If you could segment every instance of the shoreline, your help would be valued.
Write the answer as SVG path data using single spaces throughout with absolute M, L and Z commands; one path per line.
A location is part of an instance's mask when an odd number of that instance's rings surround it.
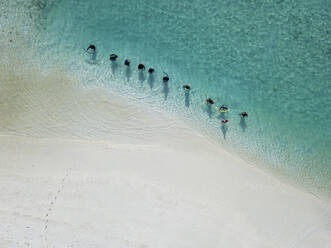
M 322 191 L 317 187 L 313 189 L 311 184 L 306 185 L 293 178 L 281 171 L 277 171 L 271 166 L 263 166 L 265 162 L 250 158 L 251 154 L 245 154 L 244 159 L 232 144 L 226 145 L 227 141 L 222 140 L 217 136 L 213 136 L 212 129 L 204 128 L 188 118 L 189 114 L 182 118 L 179 113 L 155 108 L 150 103 L 130 95 L 128 99 L 122 96 L 117 88 L 113 89 L 104 88 L 100 85 L 84 86 L 83 82 L 79 81 L 63 68 L 57 68 L 43 75 L 33 67 L 28 71 L 24 70 L 27 75 L 26 79 L 18 79 L 16 75 L 9 70 L 4 73 L 6 80 L 0 87 L 4 92 L 4 100 L 10 104 L 0 106 L 0 113 L 3 117 L 0 121 L 0 131 L 5 135 L 9 130 L 12 134 L 19 133 L 24 135 L 45 138 L 57 137 L 91 140 L 112 140 L 115 135 L 117 139 L 124 136 L 128 139 L 129 135 L 138 139 L 145 134 L 140 134 L 136 124 L 146 130 L 150 127 L 154 136 L 159 130 L 166 131 L 174 126 L 183 130 L 188 128 L 191 133 L 202 137 L 217 149 L 224 150 L 235 158 L 243 161 L 253 167 L 257 168 L 265 173 L 270 174 L 279 180 L 294 187 L 310 193 L 317 196 L 330 200 L 328 192 Z M 29 94 L 16 95 L 13 99 L 11 95 L 17 91 L 27 92 Z M 31 117 L 26 118 L 24 110 L 31 112 Z M 36 102 L 43 106 L 35 110 Z M 122 121 L 126 122 L 125 126 L 121 126 Z M 170 143 L 179 140 L 175 138 Z M 24 115 L 21 120 L 21 111 Z M 19 67 L 24 66 L 18 63 Z M 167 138 L 172 137 L 168 134 Z M 49 111 L 52 115 L 48 115 Z

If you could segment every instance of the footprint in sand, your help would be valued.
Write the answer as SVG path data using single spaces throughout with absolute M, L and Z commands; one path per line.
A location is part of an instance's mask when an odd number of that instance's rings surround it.
M 69 175 L 69 173 L 66 173 L 64 177 L 60 180 L 61 184 L 59 188 L 56 192 L 54 197 L 53 198 L 54 200 L 50 202 L 50 205 L 53 206 L 55 205 L 56 201 L 57 200 L 59 195 L 63 189 L 65 185 L 65 181 L 66 181 Z M 45 235 L 45 241 L 47 244 L 47 231 L 49 227 L 48 228 L 49 220 L 49 216 L 50 216 L 52 211 L 52 207 L 49 207 L 47 213 L 45 215 L 45 223 L 44 227 Z M 71 167 L 69 170 L 71 171 Z

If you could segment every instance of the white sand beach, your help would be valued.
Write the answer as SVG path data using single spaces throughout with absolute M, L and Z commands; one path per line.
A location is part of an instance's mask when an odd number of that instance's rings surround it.
M 331 212 L 330 203 L 302 190 L 286 184 L 235 157 L 184 124 L 160 113 L 148 113 L 148 111 L 134 111 L 133 116 L 121 115 L 131 106 L 112 98 L 117 101 L 116 112 L 109 110 L 118 125 L 113 124 L 111 138 L 106 140 L 57 137 L 40 138 L 27 135 L 0 135 L 0 247 L 112 247 L 123 248 L 136 247 L 143 248 L 187 247 L 191 248 L 218 247 L 291 247 L 328 248 L 331 243 Z M 35 130 L 30 126 L 26 125 L 22 130 Z M 34 124 L 42 129 L 37 119 Z

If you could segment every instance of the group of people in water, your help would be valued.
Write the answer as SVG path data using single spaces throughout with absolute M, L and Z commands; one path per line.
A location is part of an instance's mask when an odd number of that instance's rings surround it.
M 230 110 L 227 105 L 223 105 L 215 109 L 222 113 L 229 112 Z M 96 52 L 96 46 L 92 44 L 85 50 L 85 51 L 90 54 L 95 54 Z M 212 105 L 216 103 L 216 101 L 211 98 L 209 98 L 204 101 L 208 105 Z M 110 54 L 110 58 L 109 56 L 110 61 L 115 62 L 119 56 L 115 54 Z M 169 79 L 170 79 L 168 75 L 164 71 L 165 76 L 163 78 L 163 83 L 168 83 Z M 184 85 L 183 84 L 183 89 L 187 91 L 191 91 L 191 86 L 188 84 Z M 138 66 L 138 70 L 143 71 L 145 70 L 145 65 L 143 64 L 139 64 Z M 131 63 L 131 61 L 125 58 L 124 65 L 129 67 Z M 247 118 L 248 116 L 247 112 L 244 112 L 240 113 L 241 118 Z M 229 121 L 228 119 L 222 118 L 221 122 L 224 124 L 228 123 Z M 155 70 L 153 68 L 149 68 L 147 73 L 152 74 Z

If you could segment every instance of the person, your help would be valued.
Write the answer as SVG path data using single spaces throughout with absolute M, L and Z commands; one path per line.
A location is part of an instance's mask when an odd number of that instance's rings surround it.
M 110 57 L 110 61 L 117 61 L 115 60 L 119 57 L 115 54 L 111 54 Z
M 164 76 L 163 79 L 164 84 L 165 83 L 169 81 L 169 77 L 168 76 Z
M 138 70 L 145 70 L 145 66 L 143 64 L 139 64 L 138 66 Z
M 163 82 L 166 83 L 169 81 L 169 77 L 167 73 L 163 72 L 165 75 L 163 78 Z
M 184 85 L 183 87 L 184 89 L 189 91 L 191 89 L 190 85 L 186 84 L 188 85 Z
M 154 69 L 153 68 L 149 68 L 148 71 L 148 73 L 152 74 L 154 71 Z
M 247 112 L 242 112 L 241 115 L 243 118 L 248 117 L 248 116 Z
M 230 109 L 225 105 L 222 105 L 219 109 L 222 111 L 226 111 Z
M 90 49 L 91 51 L 92 49 L 92 53 L 93 55 L 96 51 L 96 49 L 95 45 L 91 44 L 90 43 L 89 47 L 85 50 L 88 54 Z
M 220 121 L 224 124 L 225 124 L 229 121 L 227 119 L 223 119 Z
M 126 59 L 124 62 L 124 65 L 129 66 L 130 66 L 130 60 Z
M 213 99 L 209 98 L 205 100 L 207 104 L 214 104 L 215 102 Z

